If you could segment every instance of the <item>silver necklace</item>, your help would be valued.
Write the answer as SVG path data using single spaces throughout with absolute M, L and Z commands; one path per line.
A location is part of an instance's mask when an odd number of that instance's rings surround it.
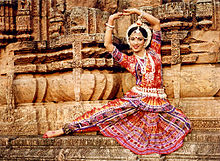
M 139 64 L 141 69 L 141 73 L 144 74 L 145 74 L 146 79 L 149 81 L 150 81 L 154 80 L 155 66 L 155 64 L 151 55 L 148 53 L 149 61 L 150 59 L 150 64 L 152 68 L 152 70 L 150 72 L 146 73 L 146 69 L 147 61 L 146 56 L 146 52 L 145 50 L 144 57 L 141 57 L 137 55 L 135 55 Z M 144 62 L 141 61 L 141 59 L 144 59 Z

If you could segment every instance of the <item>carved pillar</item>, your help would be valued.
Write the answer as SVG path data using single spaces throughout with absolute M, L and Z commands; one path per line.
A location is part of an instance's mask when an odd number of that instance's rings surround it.
M 81 47 L 81 42 L 76 40 L 75 42 L 74 40 L 72 45 L 73 51 L 73 68 L 74 82 L 75 86 L 74 90 L 75 94 L 75 99 L 77 102 L 81 101 L 81 90 L 80 92 L 81 81 L 82 65 Z
M 51 5 L 50 11 L 49 14 L 49 36 L 51 41 L 55 39 L 57 39 L 61 36 L 64 35 L 64 28 L 65 18 L 64 14 L 66 9 L 64 3 L 65 5 L 65 1 L 64 1 L 58 0 L 60 1 L 51 1 L 49 5 Z
M 3 116 L 5 120 L 5 121 L 10 123 L 14 122 L 14 116 L 13 112 L 14 114 L 15 104 L 14 90 L 13 85 L 14 77 L 14 73 L 15 72 L 11 71 L 7 73 L 7 91 L 6 96 L 7 106 L 5 116 Z
M 171 64 L 174 65 L 179 64 L 181 63 L 180 50 L 180 41 L 178 35 L 178 31 L 174 31 L 172 32 L 171 41 L 171 57 L 172 55 Z
M 7 45 L 8 43 L 8 41 L 14 41 L 14 35 L 12 33 L 14 32 L 15 28 L 15 18 L 16 16 L 14 10 L 15 12 L 16 7 L 16 3 L 14 1 L 10 0 L 6 1 L 0 1 L 0 47 L 3 47 Z
M 13 7 L 12 9 L 13 2 L 11 0 L 3 2 L 4 4 L 4 9 L 1 11 L 4 12 L 4 17 L 5 15 L 4 20 L 5 24 L 4 26 L 4 30 L 7 31 L 13 31 L 14 27 L 13 18 Z
M 171 57 L 172 55 L 171 62 L 171 69 L 173 70 L 174 74 L 174 78 L 173 82 L 174 88 L 174 104 L 175 106 L 179 106 L 180 96 L 180 80 L 181 66 L 180 49 L 180 40 L 178 39 L 177 32 L 174 32 L 171 37 Z
M 174 74 L 173 80 L 174 90 L 174 106 L 178 107 L 179 105 L 180 100 L 180 96 L 181 84 L 180 86 L 181 80 L 180 82 L 181 74 L 181 62 L 182 64 L 180 49 L 180 40 L 184 39 L 187 35 L 188 31 L 180 31 L 176 30 L 169 33 L 167 34 L 169 35 L 171 35 L 167 38 L 171 40 L 171 69 L 173 70 Z
M 18 2 L 18 6 L 16 20 L 16 29 L 19 34 L 18 33 L 17 38 L 30 38 L 30 35 L 29 34 L 32 29 L 31 18 L 31 1 L 27 0 L 21 0 L 19 1 Z M 20 35 L 25 34 L 22 36 Z M 27 34 L 29 35 L 26 35 Z
M 48 37 L 48 19 L 49 5 L 49 1 L 47 0 L 32 0 L 32 15 L 31 13 L 32 19 L 32 24 L 33 32 L 31 32 L 31 34 L 33 38 L 34 41 L 36 42 L 38 49 L 45 49 L 47 46 L 47 42 L 49 38 Z
M 32 14 L 33 18 L 32 20 L 34 25 L 32 25 L 33 27 L 33 31 L 32 35 L 34 36 L 34 40 L 36 41 L 40 41 L 41 39 L 41 13 L 42 5 L 41 7 L 42 3 L 41 0 L 34 0 L 32 1 L 33 5 L 33 10 Z
M 208 28 L 212 26 L 212 29 L 216 29 L 216 0 L 198 0 L 196 3 L 196 13 L 195 11 L 197 22 L 197 27 L 206 29 L 207 31 L 208 29 Z
M 6 51 L 8 54 L 7 65 L 6 69 L 6 73 L 5 73 L 7 78 L 6 95 L 6 104 L 7 102 L 6 112 L 3 117 L 5 122 L 12 123 L 15 121 L 14 118 L 15 103 L 14 90 L 14 86 L 13 84 L 15 75 L 14 72 L 14 50 L 12 49 L 12 45 L 8 45 L 8 49 L 7 47 Z M 14 46 L 15 48 L 17 47 L 15 46 Z

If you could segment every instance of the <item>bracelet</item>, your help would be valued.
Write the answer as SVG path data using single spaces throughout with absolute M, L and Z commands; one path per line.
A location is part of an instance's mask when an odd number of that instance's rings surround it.
M 107 23 L 106 22 L 106 26 L 113 29 L 115 27 L 111 25 L 110 25 Z
M 70 134 L 74 132 L 68 127 L 68 123 L 67 125 L 66 123 L 62 129 L 65 135 L 66 134 Z
M 111 28 L 107 26 L 106 25 L 106 30 L 113 30 L 113 28 Z

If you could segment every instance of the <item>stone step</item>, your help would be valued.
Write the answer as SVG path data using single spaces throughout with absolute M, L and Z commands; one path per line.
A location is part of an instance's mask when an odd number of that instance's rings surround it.
M 53 160 L 90 161 L 199 161 L 220 161 L 220 136 L 219 132 L 206 132 L 194 131 L 185 138 L 183 147 L 176 151 L 168 155 L 150 154 L 152 155 L 137 155 L 133 153 L 129 150 L 122 147 L 112 138 L 105 137 L 101 135 L 96 135 L 90 136 L 86 135 L 80 136 L 64 136 L 53 138 L 45 139 L 40 136 L 0 136 L 0 160 L 46 160 L 50 161 Z

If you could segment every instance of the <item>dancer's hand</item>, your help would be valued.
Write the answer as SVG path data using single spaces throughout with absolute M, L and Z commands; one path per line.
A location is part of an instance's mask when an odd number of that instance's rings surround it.
M 123 10 L 123 15 L 127 16 L 133 14 L 140 14 L 140 11 L 138 9 L 134 8 L 130 9 Z
M 144 12 L 135 8 L 131 8 L 133 9 L 129 9 L 123 10 L 123 15 L 128 16 L 132 14 L 136 14 L 140 16 L 144 19 L 150 23 L 153 29 L 153 30 L 158 31 L 162 30 L 161 29 L 160 24 L 160 20 L 157 18 L 146 12 Z
M 117 12 L 117 13 L 110 15 L 109 20 L 113 20 L 112 21 L 116 19 L 119 19 L 122 15 L 123 17 L 123 13 L 121 12 Z
M 106 29 L 104 41 L 104 46 L 105 46 L 107 51 L 112 52 L 114 48 L 112 40 L 112 36 L 114 25 L 114 20 L 119 19 L 122 15 L 123 17 L 123 13 L 121 12 L 117 12 L 117 13 L 110 15 L 107 23 L 106 24 L 107 29 L 106 27 Z

